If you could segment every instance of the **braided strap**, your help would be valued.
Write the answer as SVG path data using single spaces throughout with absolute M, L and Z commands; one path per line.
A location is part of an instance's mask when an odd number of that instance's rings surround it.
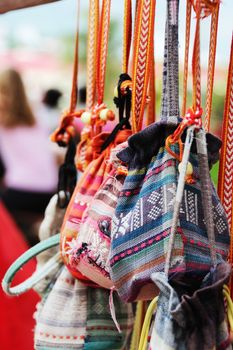
M 89 6 L 88 29 L 88 34 L 87 57 L 87 91 L 86 108 L 90 111 L 93 107 L 95 102 L 96 82 L 96 71 L 97 49 L 97 44 L 98 40 L 97 40 L 99 24 L 99 0 L 89 0 Z
M 123 52 L 122 73 L 127 73 L 128 71 L 128 67 L 130 51 L 131 42 L 132 34 L 132 1 L 130 0 L 125 0 L 124 3 L 124 29 Z
M 108 44 L 109 27 L 110 21 L 110 14 L 111 0 L 103 0 L 102 7 L 100 22 L 98 47 L 98 51 L 97 76 L 97 93 L 98 105 L 103 104 L 104 92 L 105 79 L 106 69 L 107 56 Z
M 229 260 L 232 265 L 233 261 L 233 168 L 232 164 L 233 158 L 233 35 L 232 37 L 230 59 L 226 94 L 223 125 L 222 128 L 222 141 L 223 143 L 221 153 L 220 163 L 219 170 L 218 189 L 218 193 L 226 213 L 228 220 L 230 230 L 231 238 L 230 247 Z M 230 288 L 231 292 L 231 296 L 233 296 L 233 282 L 231 278 L 231 283 Z
M 183 85 L 183 92 L 182 111 L 182 116 L 184 116 L 186 111 L 187 99 L 187 91 L 188 71 L 189 51 L 190 41 L 190 37 L 191 19 L 191 15 L 192 7 L 191 2 L 187 0 L 186 9 L 186 23 L 185 42 L 185 47 L 184 66 Z
M 51 237 L 39 243 L 27 251 L 18 258 L 10 267 L 7 271 L 3 279 L 2 283 L 2 287 L 5 292 L 10 295 L 18 295 L 23 293 L 27 291 L 53 271 L 61 264 L 60 251 L 46 263 L 41 269 L 36 271 L 33 275 L 23 282 L 16 286 L 11 287 L 12 282 L 16 273 L 30 260 L 42 252 L 46 250 L 55 246 L 59 245 L 60 239 L 60 234 Z
M 214 82 L 215 60 L 216 55 L 217 39 L 217 34 L 218 24 L 219 12 L 220 2 L 219 0 L 215 0 L 215 7 L 213 10 L 211 18 L 211 28 L 210 37 L 209 58 L 208 66 L 207 81 L 207 88 L 206 103 L 205 114 L 204 123 L 204 127 L 206 131 L 209 131 L 210 127 L 210 120 L 212 108 L 212 104 L 213 86 Z
M 141 129 L 146 101 L 147 89 L 148 85 L 151 66 L 150 58 L 151 58 L 150 50 L 153 37 L 154 26 L 155 4 L 155 0 L 138 0 L 136 21 L 135 30 L 135 47 L 133 57 L 134 64 L 133 68 L 132 89 L 132 123 L 133 131 L 137 132 Z

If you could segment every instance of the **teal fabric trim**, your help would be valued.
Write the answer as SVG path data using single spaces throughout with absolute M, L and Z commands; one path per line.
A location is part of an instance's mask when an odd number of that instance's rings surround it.
M 39 243 L 27 251 L 23 254 L 10 266 L 5 275 L 2 282 L 2 287 L 5 292 L 10 295 L 18 295 L 23 293 L 30 289 L 37 283 L 44 278 L 61 263 L 60 251 L 46 263 L 42 268 L 38 270 L 30 277 L 25 281 L 16 286 L 10 287 L 14 277 L 18 270 L 22 268 L 27 262 L 39 254 L 48 249 L 58 245 L 60 242 L 60 234 L 57 234 Z

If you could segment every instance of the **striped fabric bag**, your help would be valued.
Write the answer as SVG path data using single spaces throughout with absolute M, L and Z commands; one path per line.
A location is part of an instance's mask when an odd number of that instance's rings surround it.
M 117 151 L 124 149 L 127 145 L 127 142 L 125 142 L 112 149 L 109 160 L 109 164 L 112 164 L 112 170 L 108 175 L 94 196 L 90 204 L 87 208 L 83 215 L 78 235 L 72 242 L 72 251 L 69 252 L 69 258 L 73 267 L 98 285 L 109 289 L 113 287 L 113 286 L 109 273 L 109 257 L 110 245 L 111 223 L 115 208 L 117 204 L 118 197 L 122 187 L 127 171 L 116 156 Z
M 106 133 L 102 133 L 95 137 L 92 141 L 95 152 L 100 154 L 97 158 L 91 162 L 78 182 L 67 208 L 61 230 L 61 249 L 64 262 L 74 277 L 84 281 L 90 280 L 77 270 L 77 265 L 79 261 L 79 255 L 77 251 L 77 244 L 76 240 L 79 234 L 82 218 L 85 211 L 88 207 L 97 191 L 103 182 L 108 178 L 112 171 L 112 165 L 109 160 L 111 149 L 115 147 L 128 139 L 128 135 L 132 134 L 130 130 L 120 130 L 118 133 L 114 141 L 101 153 L 101 147 L 108 134 Z M 85 241 L 84 246 L 80 248 L 82 252 L 85 247 Z M 89 281 L 91 286 L 93 283 Z
M 120 296 L 126 302 L 142 299 L 150 299 L 158 292 L 151 282 L 151 273 L 164 271 L 165 260 L 172 223 L 175 197 L 179 172 L 178 167 L 179 163 L 173 155 L 177 153 L 178 149 L 177 145 L 171 146 L 173 153 L 169 153 L 164 145 L 167 136 L 173 133 L 179 122 L 178 89 L 178 1 L 168 0 L 168 15 L 166 27 L 165 54 L 163 77 L 163 97 L 161 121 L 148 127 L 129 139 L 129 147 L 118 154 L 119 158 L 128 165 L 129 171 L 120 194 L 112 224 L 112 239 L 110 257 L 111 277 Z M 186 182 L 179 217 L 170 269 L 170 273 L 189 272 L 192 277 L 200 278 L 209 271 L 211 263 L 209 253 L 209 245 L 203 211 L 200 178 L 195 141 L 191 147 L 190 163 L 188 169 L 191 180 Z M 227 259 L 229 243 L 229 232 L 226 216 L 212 183 L 212 200 L 213 210 L 217 257 L 218 261 Z M 209 165 L 211 165 L 216 161 L 221 143 L 218 139 L 207 133 Z
M 64 265 L 48 287 L 44 295 L 42 300 L 38 305 L 35 315 L 36 322 L 35 335 L 35 350 L 48 350 L 52 349 L 73 350 L 83 349 L 88 350 L 111 350 L 126 349 L 126 344 L 130 335 L 133 325 L 133 315 L 131 305 L 123 305 L 118 296 L 114 294 L 114 301 L 116 308 L 116 316 L 121 329 L 121 333 L 118 332 L 112 319 L 109 304 L 109 291 L 102 289 L 88 287 L 73 277 Z

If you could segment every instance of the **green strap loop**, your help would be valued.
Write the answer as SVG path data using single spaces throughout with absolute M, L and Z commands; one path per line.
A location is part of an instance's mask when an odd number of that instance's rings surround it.
M 10 266 L 5 275 L 2 282 L 2 287 L 6 294 L 13 295 L 18 295 L 24 293 L 30 289 L 42 279 L 44 278 L 51 272 L 61 264 L 60 252 L 47 261 L 47 263 L 40 269 L 34 272 L 31 277 L 16 286 L 12 287 L 11 286 L 14 277 L 18 270 L 22 268 L 27 262 L 39 254 L 46 250 L 55 246 L 59 245 L 60 239 L 60 234 L 57 234 L 37 244 L 31 248 L 23 254 Z

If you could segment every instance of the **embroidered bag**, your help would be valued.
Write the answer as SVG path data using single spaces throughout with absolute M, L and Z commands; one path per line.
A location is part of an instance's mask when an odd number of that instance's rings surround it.
M 61 230 L 61 249 L 64 262 L 73 275 L 78 278 L 84 280 L 89 280 L 79 272 L 76 267 L 79 259 L 79 254 L 73 254 L 76 250 L 76 239 L 79 233 L 83 215 L 85 211 L 92 201 L 95 194 L 105 179 L 108 178 L 112 171 L 112 165 L 109 161 L 110 152 L 112 148 L 126 140 L 130 134 L 130 130 L 121 130 L 117 135 L 115 140 L 100 154 L 98 158 L 92 161 L 87 168 L 80 179 L 75 189 L 68 206 Z M 93 139 L 93 143 L 98 144 L 100 150 L 102 145 L 103 133 Z M 85 247 L 85 243 L 79 252 L 81 253 Z M 99 149 L 95 146 L 96 151 Z
M 163 77 L 163 97 L 161 121 L 132 136 L 128 142 L 130 146 L 119 154 L 119 158 L 128 164 L 129 171 L 124 183 L 119 199 L 112 225 L 112 238 L 110 258 L 111 272 L 111 277 L 121 298 L 127 302 L 142 298 L 152 298 L 156 291 L 151 284 L 150 275 L 157 271 L 164 271 L 165 258 L 172 223 L 175 195 L 177 188 L 178 163 L 175 157 L 168 152 L 164 146 L 166 137 L 174 131 L 177 127 L 179 111 L 178 104 L 178 1 L 168 1 L 168 17 L 166 26 L 165 57 Z M 195 271 L 195 276 L 202 275 L 209 271 L 210 264 L 209 247 L 204 220 L 199 174 L 195 142 L 191 150 L 190 162 L 193 169 L 192 177 L 195 179 L 195 183 L 186 184 L 179 214 L 179 220 L 170 269 L 170 273 L 190 271 Z M 214 188 L 212 184 L 212 197 L 217 256 L 219 261 L 227 258 L 229 241 L 229 232 L 225 213 Z M 216 161 L 221 141 L 207 133 L 208 156 L 210 165 Z M 176 145 L 172 147 L 174 154 L 178 151 Z
M 90 204 L 87 208 L 83 215 L 78 234 L 77 234 L 75 239 L 71 240 L 72 248 L 67 252 L 73 268 L 76 269 L 91 280 L 100 286 L 111 289 L 113 285 L 109 275 L 109 256 L 110 244 L 111 222 L 112 218 L 117 202 L 118 197 L 124 181 L 126 174 L 122 173 L 122 167 L 116 157 L 112 160 L 112 153 L 114 153 L 126 146 L 126 141 L 112 150 L 109 161 L 112 165 L 112 170 L 108 175 L 94 196 Z
M 112 318 L 109 303 L 109 291 L 102 289 L 88 287 L 73 277 L 61 262 L 60 254 L 56 254 L 51 258 L 47 249 L 58 246 L 60 237 L 59 233 L 41 242 L 18 258 L 8 270 L 5 275 L 2 284 L 3 288 L 7 294 L 14 295 L 22 294 L 32 288 L 39 292 L 42 298 L 41 302 L 37 304 L 37 310 L 35 314 L 36 323 L 34 341 L 36 350 L 49 349 L 87 349 L 91 350 L 100 349 L 110 349 L 123 350 L 128 342 L 133 325 L 133 316 L 131 304 L 123 305 L 118 296 L 114 294 L 114 302 L 116 309 L 116 316 L 122 333 L 119 333 Z M 29 278 L 17 286 L 11 287 L 15 274 L 27 261 L 43 252 L 43 259 L 39 261 L 39 265 L 35 273 Z M 54 207 L 57 202 L 57 195 L 50 202 L 46 212 L 46 217 L 41 229 L 41 235 L 52 234 L 56 225 L 51 218 L 55 216 L 63 214 L 64 209 L 57 209 L 60 211 L 54 213 Z
M 69 205 L 62 229 L 62 253 L 65 262 L 75 277 L 89 279 L 104 287 L 109 288 L 113 287 L 109 277 L 108 256 L 110 244 L 110 239 L 109 235 L 110 231 L 111 218 L 116 204 L 116 200 L 124 179 L 119 160 L 117 162 L 115 146 L 119 149 L 125 146 L 124 141 L 126 141 L 131 134 L 129 120 L 130 116 L 131 96 L 131 92 L 129 88 L 131 85 L 131 80 L 127 73 L 131 35 L 127 32 L 124 36 L 124 46 L 123 73 L 120 77 L 117 90 L 118 94 L 115 97 L 114 101 L 119 109 L 119 122 L 110 134 L 105 133 L 101 133 L 92 140 L 88 142 L 85 167 L 89 164 L 77 187 Z M 97 80 L 97 103 L 92 111 L 91 120 L 96 121 L 95 130 L 99 129 L 104 110 L 103 104 L 104 82 L 104 68 L 106 64 L 106 54 L 107 36 L 109 28 L 109 21 L 110 1 L 103 1 L 100 25 L 99 44 L 100 52 L 98 53 L 99 61 L 97 65 L 97 72 L 99 77 Z M 131 22 L 131 4 L 127 1 L 124 29 L 126 31 L 127 24 Z M 100 109 L 99 116 L 101 120 L 96 119 L 94 111 L 95 108 Z M 78 152 L 80 157 L 83 149 L 82 145 Z M 87 156 L 91 152 L 91 157 Z M 91 163 L 91 158 L 94 159 Z M 122 146 L 119 144 L 123 142 Z
M 35 345 L 35 350 L 50 349 L 61 349 L 65 350 L 74 349 L 96 350 L 97 349 L 105 350 L 114 349 L 124 349 L 130 335 L 133 324 L 133 317 L 131 305 L 124 305 L 116 294 L 114 297 L 114 303 L 116 307 L 116 315 L 121 329 L 121 333 L 118 332 L 112 319 L 109 304 L 109 291 L 102 289 L 88 287 L 72 276 L 64 265 L 54 280 L 50 283 L 36 312 Z
M 226 321 L 224 297 L 223 298 L 224 285 L 229 282 L 231 271 L 231 267 L 227 262 L 218 262 L 215 246 L 215 234 L 213 218 L 213 212 L 207 209 L 212 206 L 212 188 L 208 166 L 207 151 L 205 142 L 205 134 L 203 130 L 195 130 L 195 126 L 189 126 L 188 129 L 177 188 L 172 225 L 166 259 L 165 272 L 157 272 L 151 275 L 153 280 L 160 290 L 157 309 L 150 344 L 150 349 L 155 349 L 159 346 L 160 350 L 171 349 L 202 349 L 206 350 L 218 348 L 219 349 L 232 349 L 230 338 Z M 209 243 L 210 261 L 210 270 L 204 275 L 202 280 L 194 280 L 186 273 L 177 273 L 169 276 L 169 268 L 172 257 L 179 212 L 181 204 L 185 182 L 186 172 L 191 147 L 194 137 L 194 132 L 196 137 L 197 149 L 199 160 L 201 182 L 202 196 L 206 226 Z

